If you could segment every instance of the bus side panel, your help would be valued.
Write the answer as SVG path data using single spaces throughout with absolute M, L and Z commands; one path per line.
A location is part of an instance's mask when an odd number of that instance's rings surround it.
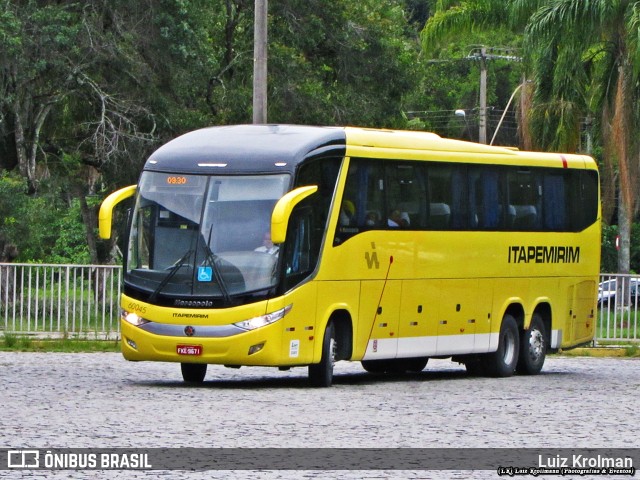
M 399 320 L 402 282 L 397 280 L 373 280 L 361 282 L 360 305 L 360 316 L 359 323 L 361 327 L 357 339 L 358 351 L 364 350 L 364 359 L 387 359 L 396 357 L 398 344 Z
M 493 337 L 498 335 L 493 333 L 491 328 L 493 315 L 492 313 L 495 279 L 478 279 L 477 294 L 475 298 L 475 330 L 474 353 L 485 353 L 489 352 Z
M 530 280 L 527 278 L 499 278 L 495 280 L 493 303 L 491 315 L 491 330 L 492 334 L 490 339 L 489 352 L 497 351 L 498 345 L 498 339 L 503 317 L 510 306 L 519 306 L 524 310 L 527 305 L 526 301 L 530 294 Z M 530 316 L 532 312 L 524 311 L 525 317 Z
M 280 360 L 277 365 L 298 365 L 312 363 L 317 338 L 322 339 L 322 336 L 317 334 L 318 323 L 314 314 L 317 306 L 318 286 L 317 282 L 307 282 L 287 293 L 283 296 L 269 301 L 269 311 L 276 311 L 288 305 L 292 305 L 291 311 L 278 323 L 281 331 Z
M 431 356 L 436 354 L 438 323 L 440 302 L 442 294 L 440 280 L 404 280 L 402 284 L 402 296 L 398 331 L 399 335 L 397 357 L 404 358 Z
M 596 322 L 596 314 L 595 299 L 597 295 L 597 285 L 595 281 L 589 280 L 585 280 L 570 287 L 567 291 L 567 297 L 569 317 L 569 326 L 567 334 L 562 337 L 562 342 L 561 347 L 566 348 L 582 344 L 591 340 L 595 334 Z
M 477 313 L 481 309 L 477 303 L 477 287 L 478 281 L 474 279 L 466 279 L 460 280 L 448 279 L 441 282 L 442 288 L 438 321 L 437 355 L 444 355 L 472 353 L 474 349 Z
M 322 340 L 325 328 L 333 313 L 339 310 L 343 310 L 348 312 L 352 326 L 353 336 L 353 350 L 352 359 L 359 359 L 362 354 L 358 352 L 357 348 L 358 342 L 356 341 L 363 332 L 369 333 L 370 324 L 363 323 L 358 321 L 359 309 L 358 309 L 360 294 L 360 281 L 321 281 L 314 282 L 317 286 L 318 298 L 315 316 L 316 320 L 315 329 L 313 333 L 318 341 L 316 341 L 312 361 L 316 363 L 320 361 L 322 354 Z

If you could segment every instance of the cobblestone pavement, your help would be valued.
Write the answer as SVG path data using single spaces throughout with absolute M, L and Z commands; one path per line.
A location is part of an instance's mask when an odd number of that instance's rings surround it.
M 549 357 L 540 376 L 516 376 L 504 379 L 468 377 L 463 366 L 444 360 L 431 360 L 423 373 L 403 376 L 377 376 L 366 373 L 358 363 L 339 362 L 333 388 L 315 390 L 307 386 L 306 367 L 280 373 L 277 369 L 249 367 L 235 370 L 210 365 L 204 384 L 196 387 L 183 384 L 178 364 L 126 362 L 118 353 L 65 354 L 0 352 L 1 392 L 0 444 L 3 448 L 212 447 L 373 447 L 445 447 L 624 448 L 639 447 L 640 360 L 615 358 Z M 498 478 L 495 472 L 397 472 L 361 471 L 353 472 L 234 472 L 231 478 L 469 478 Z M 127 478 L 228 478 L 231 472 L 136 472 L 124 472 Z M 96 472 L 59 472 L 55 473 L 55 478 L 96 478 Z M 14 478 L 51 478 L 53 472 L 31 471 Z M 109 478 L 122 477 L 122 472 L 101 472 Z

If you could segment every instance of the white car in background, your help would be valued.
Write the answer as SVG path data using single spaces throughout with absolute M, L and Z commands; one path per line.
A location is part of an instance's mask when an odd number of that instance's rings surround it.
M 631 301 L 633 303 L 638 294 L 638 286 L 640 283 L 640 278 L 634 277 L 630 277 L 628 278 L 614 278 L 604 281 L 599 284 L 598 297 L 598 305 L 600 306 L 614 303 L 618 287 L 618 282 L 620 282 L 622 287 L 622 281 L 628 282 Z

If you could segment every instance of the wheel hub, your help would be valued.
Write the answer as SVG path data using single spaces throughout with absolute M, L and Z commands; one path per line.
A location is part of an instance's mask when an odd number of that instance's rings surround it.
M 544 339 L 541 332 L 538 330 L 531 330 L 529 338 L 529 355 L 531 359 L 535 361 L 539 359 L 543 355 L 544 349 Z

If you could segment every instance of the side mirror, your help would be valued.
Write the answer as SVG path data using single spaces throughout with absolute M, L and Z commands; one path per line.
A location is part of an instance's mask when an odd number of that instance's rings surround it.
M 274 244 L 279 244 L 284 242 L 286 238 L 287 227 L 291 213 L 294 207 L 303 200 L 314 193 L 318 190 L 318 186 L 304 186 L 291 191 L 284 195 L 276 204 L 273 210 L 271 220 L 271 239 Z
M 98 220 L 99 224 L 99 236 L 103 239 L 109 239 L 111 236 L 113 208 L 119 203 L 135 194 L 137 186 L 132 184 L 131 186 L 125 187 L 110 194 L 102 203 L 100 207 Z

